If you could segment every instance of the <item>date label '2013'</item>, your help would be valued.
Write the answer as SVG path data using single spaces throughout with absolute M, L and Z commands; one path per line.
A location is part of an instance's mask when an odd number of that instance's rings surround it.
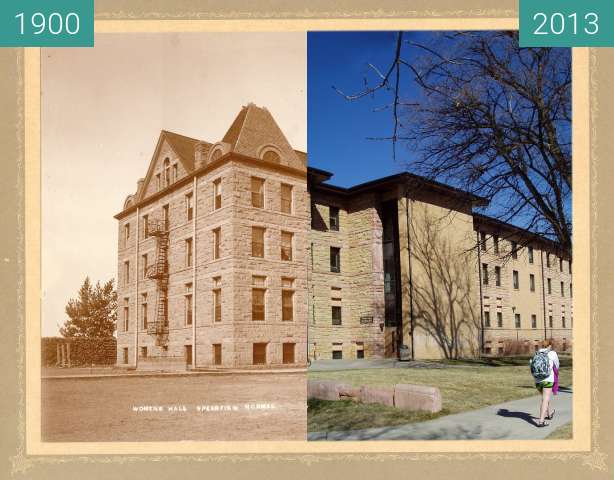
M 566 16 L 559 12 L 554 13 L 548 17 L 547 13 L 539 12 L 533 16 L 533 20 L 537 22 L 541 22 L 534 31 L 533 34 L 538 35 L 562 35 L 566 30 L 566 28 L 572 28 L 572 35 L 578 35 L 578 28 L 582 28 L 583 32 L 588 35 L 594 35 L 598 33 L 599 29 L 599 17 L 596 13 L 592 12 L 587 13 L 579 23 L 577 12 Z
M 41 12 L 37 12 L 32 14 L 29 20 L 34 35 L 40 35 L 45 33 L 49 33 L 53 35 L 60 35 L 64 33 L 71 35 L 75 35 L 79 33 L 80 23 L 79 15 L 73 12 L 69 13 L 64 16 L 57 12 L 52 13 L 47 16 Z M 26 32 L 26 22 L 23 11 L 14 17 L 20 21 L 20 34 L 25 36 Z

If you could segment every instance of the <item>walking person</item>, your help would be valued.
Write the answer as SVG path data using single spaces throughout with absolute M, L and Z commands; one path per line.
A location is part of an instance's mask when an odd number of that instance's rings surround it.
M 544 427 L 549 425 L 545 423 L 545 420 L 551 420 L 555 414 L 555 410 L 550 411 L 550 403 L 554 388 L 556 394 L 558 390 L 558 370 L 560 365 L 558 355 L 553 349 L 551 340 L 543 340 L 541 347 L 535 354 L 530 362 L 531 372 L 534 378 L 537 390 L 541 393 L 542 397 L 540 405 L 540 416 L 536 427 Z

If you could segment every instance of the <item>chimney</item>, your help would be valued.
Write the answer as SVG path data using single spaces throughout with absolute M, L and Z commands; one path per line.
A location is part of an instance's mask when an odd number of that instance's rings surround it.
M 209 145 L 204 142 L 198 142 L 195 147 L 195 160 L 194 165 L 195 171 L 205 166 L 207 158 L 208 150 Z

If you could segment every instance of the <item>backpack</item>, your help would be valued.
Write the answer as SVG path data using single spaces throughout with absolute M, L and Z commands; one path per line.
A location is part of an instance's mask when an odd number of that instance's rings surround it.
M 547 351 L 537 351 L 531 360 L 530 363 L 531 372 L 535 380 L 540 381 L 545 379 L 550 376 L 551 372 L 550 364 Z

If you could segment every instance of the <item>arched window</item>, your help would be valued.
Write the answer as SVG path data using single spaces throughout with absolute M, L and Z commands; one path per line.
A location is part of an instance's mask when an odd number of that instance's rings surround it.
M 219 148 L 215 150 L 212 155 L 212 161 L 215 161 L 219 159 L 222 155 L 222 150 Z
M 278 153 L 276 151 L 272 150 L 266 150 L 262 156 L 262 159 L 268 162 L 279 163 L 280 163 L 280 157 Z
M 164 172 L 165 186 L 167 187 L 170 185 L 171 181 L 171 177 L 170 162 L 169 158 L 164 159 Z

